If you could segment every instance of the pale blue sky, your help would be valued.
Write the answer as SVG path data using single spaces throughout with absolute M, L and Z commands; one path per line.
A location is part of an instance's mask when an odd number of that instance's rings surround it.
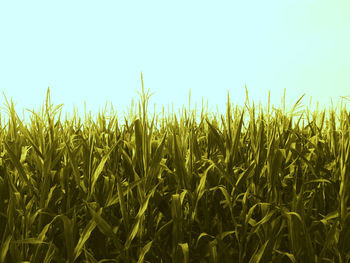
M 51 92 L 51 100 L 56 105 L 64 103 L 63 113 L 73 111 L 74 104 L 83 115 L 85 101 L 89 110 L 96 114 L 107 102 L 112 102 L 120 118 L 130 105 L 132 98 L 138 101 L 137 91 L 141 91 L 141 71 L 143 75 L 145 89 L 155 93 L 150 99 L 150 110 L 156 103 L 156 113 L 174 102 L 174 110 L 188 105 L 189 88 L 192 94 L 191 109 L 196 102 L 200 109 L 202 98 L 209 101 L 210 111 L 224 111 L 228 90 L 233 103 L 243 104 L 245 99 L 244 84 L 248 89 L 250 99 L 266 104 L 269 89 L 272 103 L 279 108 L 285 87 L 287 103 L 292 104 L 305 92 L 304 104 L 308 105 L 311 95 L 313 101 L 319 101 L 321 105 L 329 107 L 331 96 L 336 103 L 342 96 L 350 95 L 350 1 L 327 0 L 311 1 L 304 0 L 224 1 L 85 1 L 0 1 L 0 89 L 5 92 L 8 99 L 13 98 L 18 115 L 22 118 L 23 108 L 36 109 L 42 105 L 49 85 Z M 0 93 L 0 103 L 3 107 L 4 99 Z

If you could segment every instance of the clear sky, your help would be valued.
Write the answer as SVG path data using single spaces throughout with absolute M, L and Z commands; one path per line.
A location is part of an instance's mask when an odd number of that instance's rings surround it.
M 225 108 L 228 90 L 233 103 L 244 104 L 246 83 L 249 93 L 249 98 L 266 105 L 269 89 L 271 93 L 271 102 L 278 108 L 281 104 L 281 99 L 285 88 L 287 105 L 292 105 L 305 93 L 303 104 L 308 106 L 311 98 L 326 107 L 330 106 L 330 99 L 337 103 L 341 96 L 350 96 L 350 0 L 312 0 L 202 1 L 106 1 L 33 1 L 0 1 L 0 89 L 16 103 L 16 112 L 22 118 L 24 108 L 37 109 L 44 103 L 47 87 L 51 89 L 51 101 L 56 105 L 64 103 L 63 112 L 73 113 L 73 104 L 83 116 L 85 100 L 87 109 L 96 113 L 108 103 L 112 103 L 119 117 L 131 107 L 131 99 L 137 101 L 139 97 L 137 91 L 141 91 L 141 72 L 143 72 L 144 87 L 154 93 L 151 98 L 149 107 L 152 113 L 155 103 L 157 114 L 173 103 L 175 110 L 185 105 L 188 109 L 189 92 L 191 88 L 191 109 L 196 103 L 200 109 L 203 99 L 209 103 L 209 110 L 216 113 L 216 105 L 222 113 Z M 4 106 L 4 96 L 0 94 L 0 105 Z

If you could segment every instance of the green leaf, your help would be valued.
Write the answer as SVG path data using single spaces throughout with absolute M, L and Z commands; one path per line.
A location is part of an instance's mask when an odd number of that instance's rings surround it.
M 1 263 L 5 263 L 6 256 L 9 248 L 10 243 L 12 239 L 12 235 L 8 235 L 6 239 L 2 245 L 1 243 L 1 259 L 0 257 Z
M 84 245 L 89 238 L 92 232 L 95 228 L 96 227 L 96 223 L 94 220 L 90 220 L 88 224 L 85 227 L 81 235 L 80 236 L 79 240 L 73 252 L 73 255 L 74 261 L 78 258 L 82 251 L 82 249 Z
M 150 241 L 143 247 L 138 260 L 137 263 L 142 263 L 144 262 L 144 258 L 146 254 L 147 254 L 150 249 L 152 245 L 153 241 Z

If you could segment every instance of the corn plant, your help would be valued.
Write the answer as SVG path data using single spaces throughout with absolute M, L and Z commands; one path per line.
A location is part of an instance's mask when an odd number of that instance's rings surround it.
M 191 93 L 189 97 L 189 107 L 176 114 L 171 112 L 148 116 L 149 92 L 145 93 L 141 72 L 142 89 L 139 103 L 131 106 L 129 113 L 121 125 L 113 108 L 108 115 L 106 111 L 98 114 L 96 120 L 86 113 L 83 122 L 76 112 L 70 119 L 61 120 L 61 105 L 53 107 L 48 89 L 45 104 L 39 112 L 31 111 L 30 123 L 25 123 L 15 112 L 13 102 L 6 99 L 7 122 L 0 123 L 0 262 L 220 262 L 252 263 L 257 262 L 349 262 L 350 254 L 350 226 L 349 197 L 350 145 L 349 141 L 350 115 L 343 103 L 338 110 L 333 108 L 313 111 L 301 107 L 302 96 L 290 110 L 286 110 L 284 94 L 281 109 L 271 107 L 269 98 L 266 108 L 249 101 L 247 88 L 245 107 L 232 106 L 228 92 L 226 114 L 210 113 L 203 107 L 197 123 L 197 108 L 191 110 Z

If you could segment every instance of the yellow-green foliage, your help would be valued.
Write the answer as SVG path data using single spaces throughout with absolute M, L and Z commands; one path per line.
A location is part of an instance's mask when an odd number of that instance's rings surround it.
M 52 108 L 48 90 L 45 108 L 40 114 L 33 112 L 30 125 L 24 125 L 15 113 L 13 105 L 8 103 L 9 119 L 5 127 L 1 127 L 0 164 L 0 262 L 261 262 L 348 262 L 350 251 L 350 215 L 349 210 L 350 178 L 350 145 L 349 140 L 350 116 L 343 107 L 338 116 L 333 109 L 316 113 L 299 110 L 300 99 L 290 113 L 284 109 L 256 108 L 247 103 L 245 108 L 232 108 L 228 98 L 226 116 L 211 117 L 202 111 L 200 122 L 196 122 L 195 111 L 184 111 L 180 117 L 172 115 L 159 119 L 154 115 L 150 120 L 147 111 L 148 95 L 143 88 L 138 114 L 130 114 L 122 128 L 113 112 L 108 123 L 106 113 L 100 114 L 95 122 L 89 117 L 83 123 L 76 117 L 68 121 L 54 120 L 61 107 Z

